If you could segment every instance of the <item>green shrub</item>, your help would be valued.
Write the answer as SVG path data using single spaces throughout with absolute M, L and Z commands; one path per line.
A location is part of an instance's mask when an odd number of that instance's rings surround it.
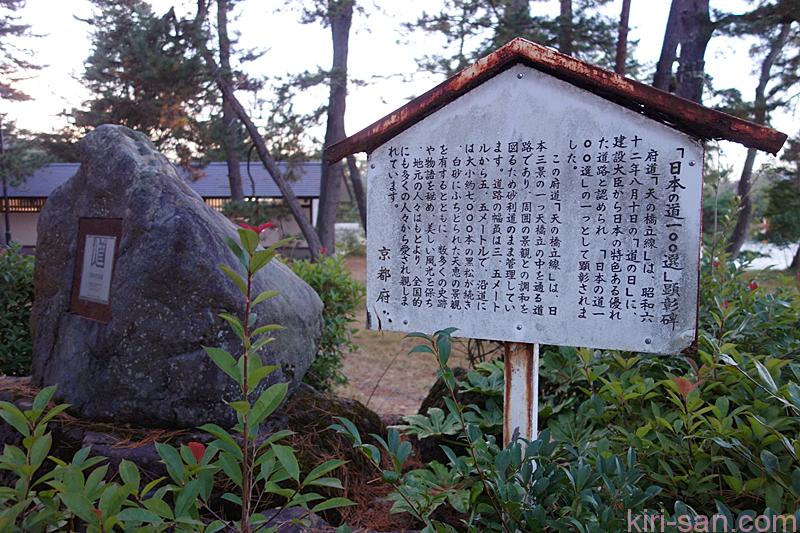
M 356 351 L 357 345 L 353 342 L 352 337 L 356 330 L 351 326 L 355 321 L 355 312 L 364 299 L 364 286 L 354 279 L 340 257 L 329 257 L 325 256 L 315 263 L 307 260 L 295 261 L 290 265 L 293 271 L 316 291 L 324 304 L 323 317 L 323 331 L 319 350 L 317 356 L 305 377 L 305 382 L 320 390 L 329 390 L 338 385 L 344 384 L 348 381 L 341 371 L 343 355 Z
M 501 449 L 497 437 L 485 433 L 480 420 L 471 417 L 479 408 L 461 405 L 457 391 L 458 384 L 447 362 L 451 352 L 451 330 L 438 331 L 432 338 L 421 334 L 409 335 L 426 341 L 411 351 L 433 355 L 439 363 L 439 375 L 447 387 L 446 414 L 439 408 L 429 409 L 429 422 L 422 424 L 422 417 L 411 417 L 406 432 L 416 434 L 420 439 L 443 434 L 455 440 L 458 447 L 442 446 L 448 461 L 446 465 L 433 461 L 420 468 L 404 473 L 404 466 L 411 452 L 411 443 L 402 441 L 397 429 L 390 429 L 387 439 L 376 437 L 383 450 L 363 442 L 360 434 L 350 420 L 342 419 L 331 428 L 348 437 L 382 475 L 382 479 L 396 489 L 388 498 L 394 503 L 392 511 L 409 513 L 425 524 L 424 532 L 543 531 L 585 531 L 614 533 L 625 530 L 628 513 L 641 514 L 660 492 L 660 488 L 646 480 L 632 448 L 617 456 L 604 447 L 584 451 L 557 441 L 546 429 L 536 441 L 518 440 Z M 474 380 L 461 386 L 475 391 L 481 390 L 495 397 L 496 374 L 490 363 L 485 363 L 481 372 L 471 373 Z
M 227 217 L 237 223 L 243 222 L 255 226 L 270 221 L 278 220 L 291 216 L 291 212 L 285 204 L 281 203 L 266 203 L 263 201 L 247 201 L 239 202 L 231 201 L 224 204 L 222 208 L 222 213 Z
M 220 316 L 227 321 L 242 342 L 242 353 L 237 357 L 219 348 L 205 348 L 212 361 L 239 385 L 240 398 L 228 404 L 238 415 L 233 434 L 212 423 L 199 428 L 215 439 L 208 445 L 193 441 L 178 448 L 158 442 L 155 446 L 169 476 L 144 483 L 138 467 L 130 461 L 122 460 L 115 475 L 109 475 L 105 457 L 89 457 L 90 447 L 81 448 L 68 463 L 50 455 L 53 439 L 47 423 L 69 407 L 65 404 L 48 407 L 56 387 L 45 388 L 35 397 L 29 409 L 22 410 L 10 402 L 0 401 L 0 417 L 22 436 L 22 448 L 7 443 L 0 455 L 0 470 L 10 475 L 12 483 L 0 488 L 0 531 L 29 532 L 64 531 L 153 531 L 207 532 L 230 531 L 277 531 L 283 527 L 267 524 L 285 508 L 302 509 L 298 524 L 308 515 L 353 504 L 341 496 L 327 499 L 315 490 L 342 489 L 341 481 L 328 475 L 346 462 L 328 459 L 303 476 L 292 447 L 278 443 L 292 433 L 283 429 L 265 437 L 258 429 L 285 399 L 287 383 L 278 383 L 265 388 L 258 385 L 277 367 L 264 365 L 258 353 L 273 338 L 268 335 L 281 327 L 269 324 L 253 329 L 253 323 L 224 312 Z M 246 302 L 245 316 L 249 316 L 250 306 L 278 295 L 274 290 L 252 295 L 250 279 L 274 257 L 280 242 L 266 249 L 258 249 L 258 231 L 239 229 L 240 242 L 225 241 L 240 261 L 242 274 L 224 266 L 225 273 L 239 287 Z M 222 500 L 234 505 L 233 517 L 227 517 Z M 213 494 L 215 478 L 221 482 L 225 494 Z
M 11 375 L 27 375 L 30 371 L 32 341 L 28 325 L 34 296 L 33 283 L 34 257 L 20 254 L 19 245 L 13 245 L 8 249 L 0 249 L 0 373 Z
M 567 467 L 583 460 L 589 469 L 599 468 L 597 458 L 626 457 L 631 450 L 637 458 L 634 470 L 643 476 L 632 487 L 656 486 L 660 490 L 647 506 L 668 514 L 731 512 L 797 513 L 800 505 L 800 298 L 790 289 L 765 290 L 754 276 L 726 257 L 705 258 L 702 266 L 698 348 L 694 353 L 658 355 L 578 348 L 545 346 L 541 348 L 540 423 L 557 449 L 558 464 Z M 450 403 L 447 410 L 431 408 L 426 415 L 407 416 L 402 433 L 447 444 L 453 453 L 448 465 L 430 465 L 399 485 L 416 504 L 454 507 L 456 500 L 437 501 L 436 494 L 448 494 L 455 463 L 472 460 L 469 447 L 460 436 L 463 425 Z M 461 392 L 482 398 L 463 409 L 463 419 L 483 441 L 495 442 L 501 433 L 503 381 L 502 365 L 495 361 L 479 365 L 457 384 Z M 555 484 L 552 490 L 560 494 L 558 473 L 540 483 Z M 436 352 L 441 348 L 423 347 L 415 351 Z M 423 483 L 430 487 L 423 493 L 419 488 Z M 600 532 L 607 526 L 597 522 Z M 569 505 L 559 500 L 555 506 Z

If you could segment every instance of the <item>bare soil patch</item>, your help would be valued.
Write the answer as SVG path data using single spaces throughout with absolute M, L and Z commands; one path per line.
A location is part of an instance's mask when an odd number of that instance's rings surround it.
M 359 400 L 381 415 L 394 414 L 404 415 L 416 412 L 436 378 L 437 365 L 432 356 L 418 353 L 408 354 L 409 350 L 418 343 L 419 339 L 404 339 L 404 333 L 366 330 L 366 308 L 359 310 L 355 327 L 360 328 L 354 339 L 360 350 L 345 357 L 343 370 L 350 382 L 336 391 L 340 395 Z M 344 260 L 356 280 L 365 284 L 365 257 L 351 256 Z M 462 353 L 454 353 L 450 360 L 453 366 L 468 366 L 467 359 Z

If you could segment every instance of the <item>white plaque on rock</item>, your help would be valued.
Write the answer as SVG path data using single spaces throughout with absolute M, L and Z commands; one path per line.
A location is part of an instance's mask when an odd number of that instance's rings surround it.
M 107 235 L 94 235 L 90 234 L 85 237 L 82 270 L 80 281 L 79 295 L 80 299 L 103 304 L 108 304 L 114 263 L 114 253 L 116 241 L 116 237 Z
M 493 77 L 375 149 L 370 156 L 368 178 L 367 312 L 370 328 L 430 332 L 452 326 L 464 337 L 662 353 L 678 352 L 690 346 L 696 337 L 700 238 L 703 147 L 694 137 L 520 63 Z

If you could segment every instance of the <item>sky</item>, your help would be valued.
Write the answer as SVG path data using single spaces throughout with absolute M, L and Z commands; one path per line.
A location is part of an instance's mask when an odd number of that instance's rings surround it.
M 365 12 L 355 15 L 351 36 L 349 66 L 351 78 L 366 80 L 368 84 L 362 87 L 350 86 L 347 104 L 346 125 L 348 134 L 355 133 L 440 82 L 442 78 L 418 71 L 415 58 L 437 51 L 445 41 L 421 33 L 409 34 L 402 27 L 402 22 L 412 22 L 424 10 L 435 11 L 440 0 L 365 0 Z M 35 53 L 35 61 L 46 66 L 19 86 L 33 98 L 27 102 L 2 102 L 0 111 L 17 122 L 18 127 L 41 132 L 52 132 L 64 126 L 67 120 L 61 113 L 81 104 L 90 95 L 79 80 L 91 47 L 89 25 L 76 19 L 90 16 L 91 4 L 86 0 L 28 0 L 21 17 L 39 37 L 30 39 L 24 44 Z M 285 7 L 285 2 L 273 0 L 243 0 L 235 11 L 232 27 L 240 32 L 240 46 L 266 49 L 264 56 L 247 67 L 249 74 L 279 76 L 330 66 L 331 57 L 330 30 L 318 24 L 302 25 L 298 11 Z M 708 73 L 714 78 L 716 88 L 735 87 L 750 99 L 755 87 L 754 62 L 748 55 L 749 43 L 714 36 L 706 56 Z M 636 56 L 642 63 L 655 64 L 660 51 L 670 0 L 632 0 L 629 39 L 638 41 Z M 151 0 L 155 13 L 163 13 L 173 6 L 178 14 L 193 14 L 194 0 Z M 791 135 L 798 131 L 796 112 L 791 110 L 775 116 L 773 126 Z M 744 148 L 723 141 L 724 163 L 739 167 L 744 157 Z M 747 3 L 742 0 L 711 0 L 711 6 L 735 12 L 744 11 Z M 298 103 L 299 109 L 316 107 L 327 95 L 323 92 L 306 94 Z M 533 9 L 552 14 L 558 11 L 558 0 L 531 3 Z M 621 0 L 614 0 L 608 7 L 609 14 L 616 15 Z M 761 154 L 758 162 L 767 162 L 771 156 Z

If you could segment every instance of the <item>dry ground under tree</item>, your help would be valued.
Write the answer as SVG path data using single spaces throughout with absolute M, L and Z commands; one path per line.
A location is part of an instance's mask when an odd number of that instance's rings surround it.
M 359 400 L 381 415 L 415 413 L 436 378 L 437 365 L 432 356 L 418 353 L 409 354 L 409 349 L 418 343 L 419 339 L 404 339 L 404 333 L 367 330 L 365 308 L 358 312 L 356 326 L 359 330 L 354 339 L 360 349 L 345 357 L 343 370 L 350 382 L 338 390 L 338 394 Z M 361 256 L 348 256 L 346 263 L 354 277 L 361 283 L 365 283 L 365 258 Z M 454 353 L 451 362 L 452 366 L 468 366 L 467 359 L 462 353 Z

